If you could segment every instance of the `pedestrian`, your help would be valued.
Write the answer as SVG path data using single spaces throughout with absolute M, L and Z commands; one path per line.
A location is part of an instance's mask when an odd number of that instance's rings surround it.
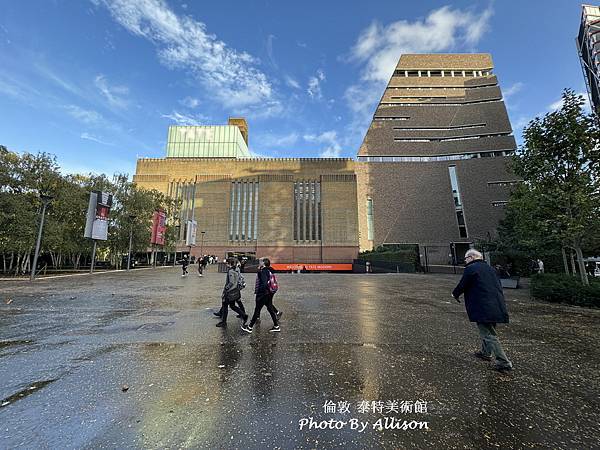
M 263 306 L 266 306 L 271 316 L 273 323 L 273 327 L 268 331 L 273 332 L 281 332 L 276 311 L 274 308 L 272 303 L 273 295 L 276 291 L 276 280 L 269 269 L 270 265 L 270 260 L 266 258 L 259 259 L 259 264 L 255 286 L 256 304 L 253 316 L 251 321 L 247 326 L 245 322 L 241 329 L 252 334 L 253 327 L 259 318 Z
M 240 290 L 244 289 L 246 285 L 244 280 L 243 275 L 241 275 L 238 264 L 236 263 L 235 271 L 239 274 L 238 282 L 238 286 Z M 238 307 L 242 312 L 244 314 L 238 314 L 237 317 L 239 318 L 243 318 L 243 316 L 247 314 L 246 313 L 245 308 L 242 302 L 240 296 L 240 300 L 237 300 L 236 303 Z M 223 313 L 223 305 L 222 303 L 220 310 L 217 312 L 213 312 L 213 314 L 217 317 L 222 317 Z
M 187 276 L 188 272 L 187 268 L 189 263 L 187 257 L 187 255 L 184 255 L 182 262 L 182 277 L 183 277 Z
M 544 273 L 544 264 L 542 260 L 538 258 L 537 260 L 538 272 L 539 273 Z
M 270 273 L 271 286 L 270 284 L 269 291 L 270 299 L 269 301 L 273 307 L 273 309 L 278 319 L 280 319 L 282 315 L 282 311 L 277 309 L 273 302 L 273 298 L 278 288 L 277 280 L 275 274 L 275 272 L 269 261 L 269 265 L 264 264 Z
M 471 248 L 465 255 L 465 261 L 466 265 L 461 280 L 451 294 L 460 303 L 459 296 L 464 293 L 466 311 L 471 322 L 476 322 L 482 341 L 481 350 L 474 353 L 475 357 L 485 361 L 491 361 L 495 357 L 494 369 L 502 373 L 510 372 L 513 368 L 513 364 L 506 356 L 498 339 L 496 331 L 496 323 L 509 323 L 509 318 L 500 281 L 493 268 L 484 261 L 481 253 Z
M 242 317 L 244 327 L 248 319 L 248 316 L 245 311 L 236 306 L 236 302 L 241 303 L 241 292 L 239 286 L 239 273 L 235 269 L 236 265 L 234 259 L 228 259 L 227 264 L 228 268 L 225 285 L 223 290 L 222 299 L 222 312 L 221 321 L 215 325 L 218 327 L 225 327 L 227 322 L 228 310 L 230 308 Z
M 203 263 L 202 265 L 203 259 L 202 258 L 198 258 L 198 276 L 201 277 L 203 276 L 203 268 L 204 270 Z

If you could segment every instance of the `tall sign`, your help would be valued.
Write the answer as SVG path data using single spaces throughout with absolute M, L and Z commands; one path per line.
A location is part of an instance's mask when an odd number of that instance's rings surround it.
M 166 222 L 166 213 L 161 210 L 156 210 L 153 215 L 152 225 L 151 244 L 163 245 L 165 244 Z
M 186 246 L 194 246 L 196 245 L 197 223 L 195 220 L 189 220 L 187 221 L 186 232 Z
M 96 240 L 107 240 L 108 234 L 108 217 L 113 201 L 113 195 L 107 192 L 95 191 L 91 191 L 90 196 L 86 220 L 86 225 L 84 233 L 84 237 Z

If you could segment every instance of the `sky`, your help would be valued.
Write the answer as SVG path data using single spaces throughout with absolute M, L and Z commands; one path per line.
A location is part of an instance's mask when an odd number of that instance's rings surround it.
M 0 143 L 17 152 L 45 152 L 55 154 L 63 173 L 134 173 L 137 157 L 165 157 L 168 125 L 225 125 L 228 117 L 245 116 L 249 125 L 250 152 L 259 157 L 355 157 L 379 101 L 401 53 L 491 52 L 517 141 L 527 121 L 558 107 L 562 89 L 569 87 L 580 93 L 586 92 L 575 44 L 581 12 L 579 0 L 476 0 L 462 1 L 342 0 L 293 2 L 270 0 L 214 2 L 185 0 L 0 0 Z

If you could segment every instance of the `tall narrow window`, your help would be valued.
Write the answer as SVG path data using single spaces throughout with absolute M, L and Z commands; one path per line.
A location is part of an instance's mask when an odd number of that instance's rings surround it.
M 367 236 L 368 240 L 374 240 L 373 225 L 373 202 L 371 198 L 367 198 Z
M 230 202 L 231 204 L 229 218 L 229 239 L 232 241 L 248 241 L 257 239 L 258 217 L 258 182 L 252 181 L 236 181 L 231 184 Z
M 460 238 L 467 238 L 467 228 L 465 219 L 464 214 L 463 205 L 459 188 L 458 178 L 456 172 L 456 166 L 449 166 L 449 173 L 456 215 L 459 233 Z
M 320 182 L 316 181 L 303 181 L 294 182 L 294 230 L 293 235 L 295 241 L 306 241 L 308 242 L 321 240 L 321 201 Z

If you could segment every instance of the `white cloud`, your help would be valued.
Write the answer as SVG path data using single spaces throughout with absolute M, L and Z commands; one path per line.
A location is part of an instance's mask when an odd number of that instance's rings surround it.
M 290 76 L 285 76 L 285 81 L 288 86 L 293 88 L 296 89 L 301 89 L 299 82 Z
M 401 20 L 385 25 L 375 21 L 360 33 L 346 60 L 359 63 L 361 67 L 361 82 L 350 86 L 346 90 L 344 97 L 349 107 L 354 113 L 351 130 L 364 129 L 370 121 L 374 110 L 402 54 L 411 53 L 429 53 L 472 50 L 489 28 L 489 22 L 493 12 L 490 6 L 480 13 L 469 10 L 454 9 L 448 5 L 429 12 L 425 19 L 412 22 Z
M 266 75 L 256 68 L 258 61 L 248 53 L 236 51 L 212 34 L 208 34 L 206 25 L 187 16 L 179 16 L 170 9 L 164 0 L 94 0 L 103 4 L 108 8 L 114 19 L 133 34 L 148 39 L 157 47 L 158 55 L 162 63 L 172 68 L 179 68 L 189 71 L 198 79 L 208 92 L 212 94 L 226 107 L 237 107 L 257 104 L 274 98 L 274 92 L 272 86 Z
M 275 39 L 277 37 L 271 34 L 267 37 L 266 48 L 267 54 L 270 62 L 272 66 L 276 69 L 278 69 L 278 66 L 276 62 L 274 57 L 273 46 L 273 42 Z
M 109 143 L 107 142 L 98 137 L 86 132 L 82 132 L 80 136 L 81 139 L 89 140 L 98 143 L 111 146 L 115 144 Z
M 282 135 L 278 135 L 271 133 L 266 134 L 261 136 L 255 139 L 259 141 L 261 146 L 268 149 L 271 148 L 276 148 L 289 147 L 296 144 L 300 137 L 298 133 L 294 132 L 288 134 Z
M 128 107 L 129 101 L 125 98 L 129 93 L 129 88 L 125 86 L 113 85 L 115 86 L 110 86 L 105 76 L 101 74 L 95 77 L 94 83 L 109 103 L 111 106 L 123 109 Z
M 200 101 L 197 99 L 189 96 L 179 101 L 180 104 L 189 108 L 193 109 L 200 105 Z
M 336 158 L 340 157 L 342 149 L 338 139 L 337 132 L 333 130 L 329 130 L 331 131 L 326 131 L 318 135 L 310 134 L 303 136 L 303 139 L 308 142 L 313 142 L 319 144 L 325 144 L 325 148 L 321 149 L 320 157 L 325 158 Z
M 315 76 L 309 78 L 307 91 L 310 97 L 314 99 L 321 99 L 322 95 L 321 86 L 320 87 L 321 82 L 325 81 L 325 76 L 324 72 L 319 68 Z
M 475 46 L 488 29 L 492 11 L 490 7 L 479 14 L 467 10 L 453 9 L 448 5 L 431 12 L 423 21 L 409 22 L 405 20 L 396 21 L 386 26 L 374 22 L 361 33 L 356 43 L 352 49 L 350 59 L 366 63 L 362 76 L 363 80 L 378 81 L 388 81 L 398 61 L 400 55 L 406 53 L 422 53 L 447 51 L 451 49 L 470 47 Z
M 201 114 L 191 115 L 182 114 L 174 110 L 171 114 L 164 114 L 160 117 L 166 118 L 178 125 L 185 126 L 205 125 L 210 122 L 210 118 Z
M 95 111 L 91 110 L 87 110 L 78 106 L 74 105 L 66 105 L 64 107 L 69 115 L 82 122 L 89 125 L 98 125 L 104 122 L 102 115 Z
M 521 91 L 524 86 L 525 85 L 521 82 L 517 82 L 512 85 L 503 91 L 503 95 L 505 100 L 516 94 Z

